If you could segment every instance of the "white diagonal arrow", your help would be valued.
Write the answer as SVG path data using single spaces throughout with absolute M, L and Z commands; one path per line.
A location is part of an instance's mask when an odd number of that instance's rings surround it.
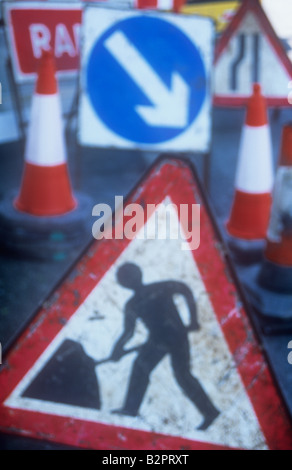
M 169 89 L 149 64 L 122 32 L 114 32 L 105 42 L 105 46 L 115 59 L 119 63 L 142 90 L 153 104 L 152 106 L 139 105 L 135 108 L 138 113 L 149 125 L 164 127 L 182 128 L 186 126 L 188 122 L 188 111 L 190 90 L 188 86 L 178 73 L 174 72 L 172 76 L 171 88 Z

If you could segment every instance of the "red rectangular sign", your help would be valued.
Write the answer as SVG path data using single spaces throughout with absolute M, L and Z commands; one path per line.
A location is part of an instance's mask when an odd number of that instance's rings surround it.
M 16 81 L 22 81 L 29 78 L 34 78 L 37 67 L 37 63 L 42 54 L 42 50 L 52 50 L 55 56 L 57 72 L 67 73 L 74 73 L 79 67 L 80 54 L 79 47 L 79 41 L 82 13 L 82 9 L 80 4 L 73 5 L 55 4 L 24 3 L 19 4 L 20 2 L 6 5 L 5 16 L 7 28 L 7 34 L 14 71 Z

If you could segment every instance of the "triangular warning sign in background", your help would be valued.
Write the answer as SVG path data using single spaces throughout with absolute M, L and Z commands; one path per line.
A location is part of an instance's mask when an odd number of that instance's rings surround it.
M 13 432 L 81 447 L 103 449 L 207 449 L 230 448 L 259 449 L 292 449 L 291 427 L 234 282 L 208 208 L 192 169 L 182 160 L 162 159 L 155 165 L 124 204 L 157 205 L 134 240 L 120 239 L 94 241 L 60 287 L 48 301 L 8 355 L 0 375 L 1 406 L 0 413 L 0 430 L 6 432 Z M 182 240 L 175 236 L 179 218 L 176 209 L 182 204 L 201 204 L 201 242 L 196 250 L 182 250 Z M 130 332 L 124 342 L 126 353 L 116 360 L 108 360 L 127 327 Z M 170 229 L 168 239 L 162 240 L 154 236 L 158 226 L 165 223 L 167 217 Z M 206 427 L 202 429 L 203 412 L 211 409 L 212 418 Z M 198 327 L 188 328 L 191 323 L 190 310 L 194 306 Z M 144 381 L 145 386 L 140 405 L 136 408 L 134 403 Z M 133 388 L 134 371 L 140 382 Z M 142 235 L 146 227 L 148 238 Z
M 252 85 L 256 82 L 260 83 L 269 106 L 289 106 L 287 97 L 288 93 L 288 85 L 292 78 L 292 64 L 288 57 L 282 44 L 275 32 L 258 0 L 245 0 L 218 41 L 215 52 L 214 67 L 214 104 L 221 106 L 244 106 L 252 90 Z

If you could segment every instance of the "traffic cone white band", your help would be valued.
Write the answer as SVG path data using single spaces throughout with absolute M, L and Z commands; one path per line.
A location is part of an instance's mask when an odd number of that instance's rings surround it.
M 265 125 L 258 127 L 254 127 L 245 125 L 241 137 L 239 151 L 239 159 L 236 173 L 235 186 L 238 190 L 248 193 L 259 194 L 270 193 L 273 187 L 273 182 L 274 178 L 273 174 L 272 155 L 269 126 Z
M 26 162 L 38 165 L 53 166 L 62 164 L 66 162 L 66 153 L 63 134 L 63 125 L 59 95 L 41 95 L 36 92 L 33 98 L 30 122 L 24 157 Z
M 160 10 L 166 10 L 171 11 L 173 8 L 173 4 L 174 4 L 173 0 L 157 0 L 157 8 Z

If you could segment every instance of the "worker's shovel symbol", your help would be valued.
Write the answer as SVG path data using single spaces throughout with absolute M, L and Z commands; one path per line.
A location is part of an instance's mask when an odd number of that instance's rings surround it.
M 118 360 L 125 356 L 126 355 L 136 351 L 138 351 L 141 349 L 142 345 L 138 345 L 140 346 L 136 346 L 123 351 L 123 352 L 119 358 L 118 359 Z M 111 356 L 108 357 L 97 361 L 95 361 L 95 366 L 98 366 L 105 363 L 113 361 L 117 361 L 117 359 L 111 355 Z

